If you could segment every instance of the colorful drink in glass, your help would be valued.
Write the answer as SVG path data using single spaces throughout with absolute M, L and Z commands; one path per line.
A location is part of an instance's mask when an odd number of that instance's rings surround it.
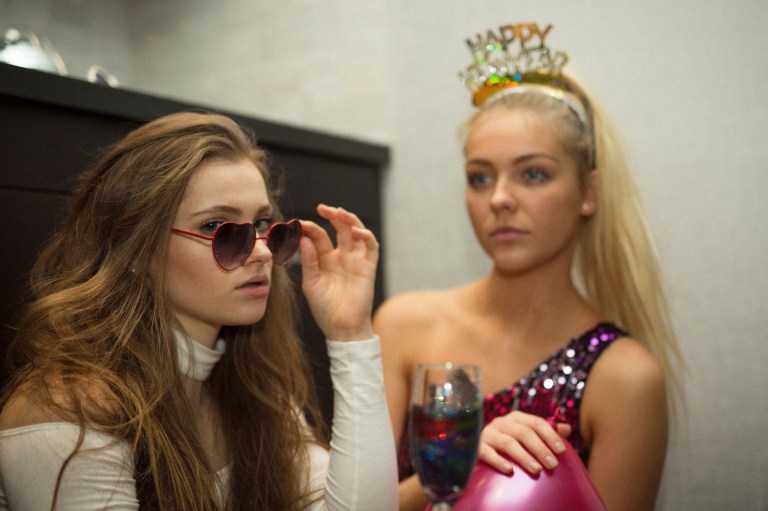
M 433 504 L 433 509 L 451 509 L 451 505 L 461 494 L 476 463 L 480 431 L 482 427 L 482 410 L 479 383 L 479 368 L 475 366 L 447 364 L 422 364 L 418 366 L 411 401 L 411 411 L 409 423 L 412 459 L 423 489 Z

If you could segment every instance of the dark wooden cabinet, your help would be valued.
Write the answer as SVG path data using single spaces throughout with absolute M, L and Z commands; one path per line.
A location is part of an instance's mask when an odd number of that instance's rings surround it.
M 36 255 L 64 216 L 68 196 L 79 174 L 94 161 L 99 149 L 116 141 L 133 128 L 156 117 L 182 110 L 209 110 L 227 114 L 250 126 L 271 156 L 273 166 L 284 173 L 286 190 L 281 206 L 286 215 L 319 221 L 314 208 L 318 202 L 342 206 L 357 213 L 381 240 L 380 176 L 389 159 L 389 149 L 383 146 L 265 121 L 210 107 L 185 103 L 122 89 L 115 89 L 72 78 L 59 76 L 0 63 L 0 214 L 6 224 L 0 255 L 0 356 L 12 334 L 14 317 L 25 298 L 27 274 Z M 302 299 L 302 335 L 313 365 L 324 414 L 330 416 L 332 397 L 324 340 Z M 376 289 L 376 306 L 383 298 L 381 264 Z M 299 279 L 298 268 L 291 268 L 292 275 Z

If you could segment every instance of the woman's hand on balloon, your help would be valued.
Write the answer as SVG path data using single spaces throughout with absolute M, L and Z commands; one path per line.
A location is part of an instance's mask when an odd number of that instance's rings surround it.
M 566 424 L 551 425 L 549 421 L 538 416 L 518 411 L 494 419 L 482 430 L 479 451 L 479 459 L 504 473 L 512 473 L 514 466 L 512 460 L 529 473 L 536 475 L 544 469 L 553 469 L 558 465 L 557 456 L 565 451 L 564 438 L 571 434 L 571 427 Z

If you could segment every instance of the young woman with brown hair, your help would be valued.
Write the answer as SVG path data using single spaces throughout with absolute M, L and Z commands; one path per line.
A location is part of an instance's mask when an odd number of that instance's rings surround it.
M 394 445 L 383 390 L 379 347 L 370 320 L 379 243 L 352 212 L 321 205 L 317 212 L 337 230 L 336 248 L 322 228 L 310 221 L 281 222 L 265 156 L 245 130 L 229 118 L 213 114 L 181 113 L 160 118 L 133 131 L 117 144 L 84 177 L 74 194 L 67 222 L 39 258 L 32 273 L 34 300 L 27 306 L 11 350 L 14 375 L 0 402 L 0 509 L 347 509 L 365 501 L 366 509 L 391 509 L 397 506 Z M 315 425 L 320 423 L 296 326 L 295 292 L 283 266 L 301 244 L 302 286 L 314 316 L 327 338 L 336 395 L 330 447 Z M 359 468 L 372 458 L 379 464 L 376 473 Z

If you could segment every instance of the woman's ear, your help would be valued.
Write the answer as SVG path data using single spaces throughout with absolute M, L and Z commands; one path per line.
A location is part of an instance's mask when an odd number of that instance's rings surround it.
M 582 216 L 591 216 L 597 211 L 598 197 L 598 182 L 599 178 L 597 169 L 592 169 L 587 175 L 584 186 L 584 192 L 582 204 L 580 210 Z

